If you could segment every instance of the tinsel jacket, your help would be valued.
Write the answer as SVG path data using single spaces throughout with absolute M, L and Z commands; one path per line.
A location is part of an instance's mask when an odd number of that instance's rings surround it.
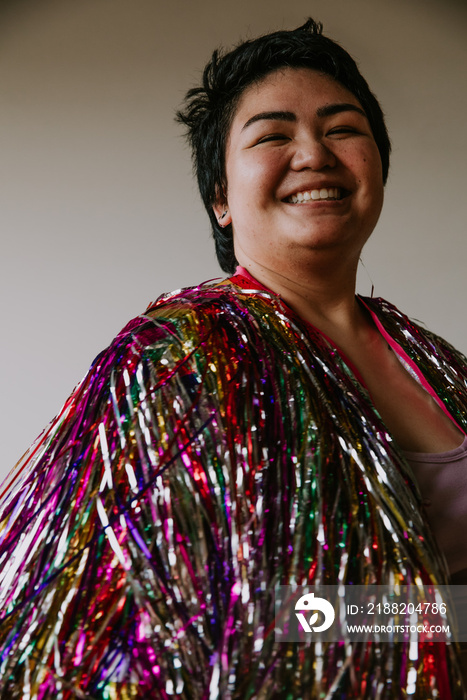
M 281 584 L 447 583 L 446 567 L 423 516 L 422 502 L 409 468 L 374 407 L 367 391 L 338 349 L 275 296 L 239 275 L 224 283 L 187 289 L 162 297 L 143 314 L 130 322 L 93 364 L 60 413 L 7 480 L 0 505 L 0 696 L 1 700 L 46 699 L 231 699 L 406 698 L 410 674 L 410 699 L 463 698 L 455 646 L 420 641 L 416 655 L 407 643 L 276 643 L 274 637 L 274 588 Z M 383 329 L 419 369 L 455 421 L 466 431 L 466 360 L 447 343 L 419 326 L 382 299 L 365 299 L 365 303 Z

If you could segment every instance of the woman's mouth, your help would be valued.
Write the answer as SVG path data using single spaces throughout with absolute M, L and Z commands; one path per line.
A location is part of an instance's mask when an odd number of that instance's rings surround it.
M 299 192 L 288 197 L 285 201 L 291 203 L 300 203 L 309 201 L 326 200 L 339 200 L 345 195 L 343 190 L 338 187 L 331 187 L 327 188 L 315 189 Z

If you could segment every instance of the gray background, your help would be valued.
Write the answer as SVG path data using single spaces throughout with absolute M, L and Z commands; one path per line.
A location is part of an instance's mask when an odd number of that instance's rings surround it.
M 5 473 L 58 410 L 91 361 L 121 327 L 162 292 L 222 275 L 214 258 L 208 224 L 191 177 L 189 154 L 173 115 L 187 89 L 197 83 L 200 71 L 214 48 L 278 28 L 293 28 L 310 15 L 324 23 L 325 31 L 351 51 L 384 107 L 395 148 L 383 217 L 364 254 L 364 263 L 375 285 L 375 295 L 384 296 L 467 352 L 467 329 L 464 320 L 466 238 L 467 134 L 467 3 L 450 0 L 227 0 L 17 0 L 3 3 L 0 10 L 0 181 L 2 342 L 0 367 L 2 392 L 0 477 Z M 372 285 L 364 272 L 359 281 L 360 292 L 368 294 Z

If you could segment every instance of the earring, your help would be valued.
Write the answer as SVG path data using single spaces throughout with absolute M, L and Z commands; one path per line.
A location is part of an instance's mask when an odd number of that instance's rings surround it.
M 221 222 L 226 216 L 228 212 L 228 210 L 225 210 L 222 215 L 218 218 L 218 222 L 219 224 L 222 228 L 224 227 L 221 223 Z

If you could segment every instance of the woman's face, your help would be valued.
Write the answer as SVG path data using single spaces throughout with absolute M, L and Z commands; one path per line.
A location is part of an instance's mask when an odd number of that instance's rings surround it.
M 246 89 L 241 98 L 231 126 L 226 149 L 227 199 L 214 207 L 218 218 L 227 209 L 222 225 L 232 223 L 236 256 L 241 265 L 252 261 L 268 269 L 280 271 L 286 262 L 303 263 L 306 255 L 316 255 L 316 251 L 333 249 L 358 260 L 361 249 L 377 222 L 383 202 L 383 189 L 381 159 L 367 119 L 360 104 L 352 93 L 328 76 L 309 69 L 285 69 L 266 76 L 261 82 Z

